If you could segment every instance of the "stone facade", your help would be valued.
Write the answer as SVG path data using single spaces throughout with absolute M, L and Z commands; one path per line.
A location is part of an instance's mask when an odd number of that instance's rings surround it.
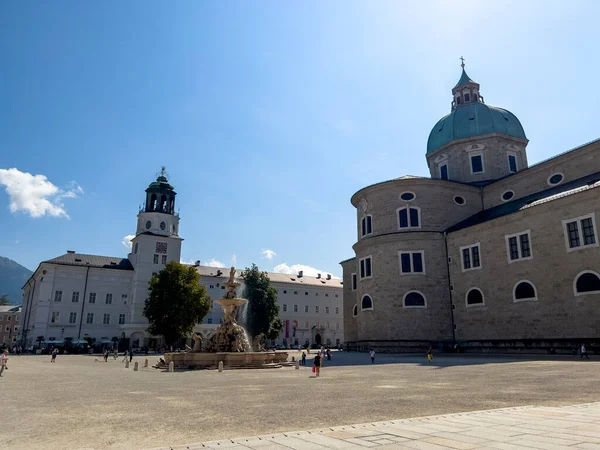
M 357 210 L 357 242 L 352 246 L 356 257 L 343 261 L 345 342 L 350 349 L 396 351 L 423 349 L 430 345 L 448 349 L 528 350 L 569 352 L 583 342 L 600 351 L 600 255 L 596 217 L 600 217 L 600 139 L 538 164 L 528 167 L 526 140 L 517 118 L 511 115 L 513 136 L 499 132 L 481 133 L 477 130 L 503 126 L 497 122 L 491 124 L 453 123 L 455 134 L 472 129 L 472 136 L 448 141 L 435 127 L 429 140 L 427 159 L 432 178 L 405 177 L 368 186 L 352 196 L 351 203 Z M 418 304 L 404 302 L 408 292 L 419 292 Z M 456 92 L 463 92 L 460 84 L 454 90 L 453 109 L 470 106 L 457 103 Z M 472 120 L 464 111 L 452 119 Z M 479 170 L 472 160 L 472 155 L 481 155 Z M 466 87 L 474 85 L 463 71 Z

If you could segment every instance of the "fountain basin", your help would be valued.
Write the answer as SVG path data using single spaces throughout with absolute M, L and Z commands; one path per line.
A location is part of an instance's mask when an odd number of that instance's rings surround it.
M 221 360 L 225 369 L 246 369 L 279 368 L 287 361 L 288 353 L 266 351 L 268 352 L 227 352 L 205 353 L 200 352 L 196 353 L 191 352 L 183 353 L 165 353 L 164 358 L 167 365 L 172 361 L 176 369 L 214 369 L 218 368 L 218 364 Z
M 218 304 L 224 309 L 232 306 L 237 307 L 242 305 L 248 303 L 248 299 L 236 298 L 224 298 L 220 299 L 214 301 Z

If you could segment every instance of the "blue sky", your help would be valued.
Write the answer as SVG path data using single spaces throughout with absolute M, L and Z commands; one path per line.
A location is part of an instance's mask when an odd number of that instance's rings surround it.
M 530 140 L 527 153 L 531 164 L 599 137 L 600 93 L 597 84 L 600 62 L 598 55 L 600 3 L 589 1 L 530 1 L 524 2 L 415 1 L 245 2 L 220 1 L 3 2 L 0 6 L 0 174 L 0 253 L 34 270 L 39 262 L 73 249 L 82 253 L 127 256 L 122 239 L 135 231 L 137 209 L 161 165 L 167 165 L 181 214 L 182 259 L 230 263 L 234 251 L 240 267 L 256 262 L 264 271 L 303 265 L 341 276 L 339 261 L 350 257 L 356 237 L 355 212 L 348 199 L 363 186 L 407 174 L 428 175 L 425 158 L 427 136 L 437 120 L 450 111 L 451 89 L 460 76 L 460 55 L 465 56 L 468 74 L 480 84 L 486 103 L 507 108 L 519 117 Z

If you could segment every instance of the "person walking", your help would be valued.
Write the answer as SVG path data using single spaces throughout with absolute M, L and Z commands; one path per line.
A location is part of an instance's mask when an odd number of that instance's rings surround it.
M 585 357 L 588 361 L 589 359 L 589 355 L 588 357 L 587 352 L 584 344 L 582 343 L 581 347 L 580 348 L 580 359 L 582 359 Z
M 431 346 L 427 349 L 426 354 L 428 362 L 432 362 L 433 356 L 432 352 L 432 348 Z
M 321 357 L 319 353 L 318 352 L 314 359 L 313 365 L 315 369 L 315 376 L 318 377 L 320 376 L 321 361 Z
M 370 355 L 370 359 L 371 357 L 372 364 L 374 364 L 375 356 L 375 351 L 372 349 L 371 348 Z
M 0 377 L 1 377 L 4 370 L 7 369 L 7 364 L 9 351 L 8 348 L 4 350 L 0 356 Z
M 122 361 L 123 362 L 125 362 L 127 360 L 128 352 L 126 349 L 124 352 L 124 357 Z
M 51 354 L 51 363 L 55 363 L 56 361 L 56 357 L 58 353 L 58 349 L 56 348 L 55 347 Z
M 330 361 L 331 361 L 331 352 L 329 348 L 327 348 L 326 351 L 327 360 Z
M 301 361 L 303 366 L 306 366 L 306 353 L 304 352 L 302 352 L 302 357 Z
M 118 356 L 118 347 L 116 346 L 114 346 L 113 351 L 113 356 L 114 360 L 116 360 Z M 107 351 L 108 353 L 108 350 Z
M 130 350 L 129 355 L 129 361 L 132 362 L 133 356 L 133 350 Z
M 109 353 L 108 349 L 105 349 L 103 356 L 105 362 L 107 362 L 108 356 L 109 358 Z

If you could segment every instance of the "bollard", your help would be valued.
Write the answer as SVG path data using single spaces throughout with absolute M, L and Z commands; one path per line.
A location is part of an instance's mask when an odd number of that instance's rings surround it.
M 147 368 L 148 366 L 148 360 L 146 357 L 144 364 L 144 368 Z
M 223 361 L 219 361 L 218 366 L 218 372 L 223 372 Z
M 126 359 L 125 364 L 125 368 L 129 368 L 129 361 L 130 360 Z
M 174 372 L 174 363 L 172 360 L 169 364 L 169 372 Z
M 300 361 L 298 359 L 295 363 L 295 369 L 298 370 L 299 370 L 299 365 Z
M 138 371 L 138 363 L 137 360 L 134 364 L 134 368 L 133 369 L 134 371 Z
M 292 356 L 291 361 L 291 362 L 295 362 L 296 361 L 294 356 Z

